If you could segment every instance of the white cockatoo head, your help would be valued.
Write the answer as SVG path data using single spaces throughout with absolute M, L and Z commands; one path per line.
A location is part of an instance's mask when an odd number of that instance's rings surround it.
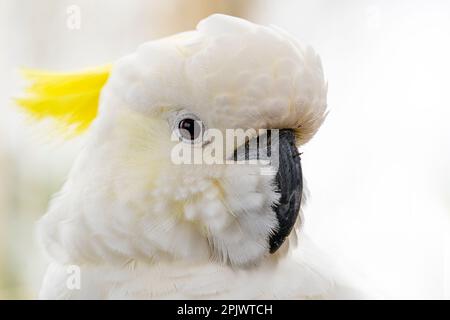
M 238 18 L 215 14 L 201 21 L 195 30 L 141 45 L 136 52 L 114 63 L 108 79 L 101 91 L 98 112 L 87 133 L 86 145 L 76 161 L 63 188 L 53 200 L 48 212 L 40 221 L 39 230 L 45 247 L 50 256 L 65 263 L 85 263 L 103 261 L 123 263 L 132 260 L 153 262 L 178 260 L 191 261 L 214 261 L 238 267 L 253 265 L 265 259 L 274 259 L 288 250 L 290 230 L 298 219 L 302 182 L 300 162 L 296 147 L 305 143 L 315 134 L 324 119 L 326 108 L 326 86 L 319 58 L 311 48 L 303 46 L 279 28 L 260 26 Z M 251 164 L 240 161 L 242 144 L 257 139 L 261 129 L 280 130 L 278 140 L 273 139 L 273 148 L 279 148 L 279 164 L 273 174 L 264 173 L 262 163 Z M 227 129 L 241 129 L 249 134 L 238 148 L 218 150 L 229 143 L 211 132 L 222 133 L 225 138 Z M 190 150 L 212 154 L 225 161 L 181 163 L 175 157 Z

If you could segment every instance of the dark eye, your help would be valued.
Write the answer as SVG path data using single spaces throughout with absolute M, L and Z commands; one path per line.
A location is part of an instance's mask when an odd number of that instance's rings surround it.
M 202 133 L 202 127 L 199 121 L 191 118 L 185 118 L 181 120 L 180 120 L 178 124 L 178 128 L 181 136 L 184 139 L 193 141 L 197 139 Z

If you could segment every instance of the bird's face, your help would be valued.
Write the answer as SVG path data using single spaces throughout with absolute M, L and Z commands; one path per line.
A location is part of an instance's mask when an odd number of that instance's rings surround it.
M 57 225 L 69 230 L 58 230 L 58 234 L 68 238 L 76 234 L 77 243 L 64 250 L 70 255 L 82 248 L 87 260 L 92 256 L 147 259 L 215 260 L 235 266 L 252 265 L 269 256 L 276 257 L 288 247 L 287 239 L 298 219 L 302 190 L 302 176 L 297 147 L 311 138 L 323 120 L 326 107 L 326 88 L 319 59 L 311 49 L 304 49 L 280 30 L 258 26 L 236 18 L 214 15 L 202 21 L 195 31 L 142 45 L 137 52 L 116 62 L 101 97 L 99 113 L 90 132 L 88 145 L 75 166 L 59 200 L 52 205 L 43 225 L 52 228 L 60 218 L 57 212 L 70 216 L 70 210 L 57 206 L 69 203 L 82 203 L 76 215 L 80 220 L 76 228 L 71 225 Z M 94 234 L 98 240 L 93 247 L 88 234 Z M 80 228 L 85 228 L 86 237 L 80 237 Z M 59 239 L 66 243 L 71 240 Z
M 151 116 L 127 109 L 110 112 L 106 117 L 100 117 L 94 128 L 96 137 L 93 141 L 91 152 L 98 156 L 89 156 L 92 165 L 92 158 L 108 159 L 97 169 L 96 176 L 101 176 L 113 207 L 119 205 L 128 209 L 120 212 L 121 218 L 136 227 L 133 237 L 138 239 L 150 257 L 163 255 L 191 260 L 210 259 L 237 266 L 253 264 L 278 250 L 294 226 L 299 212 L 302 189 L 302 182 L 300 162 L 295 145 L 295 135 L 289 130 L 278 131 L 228 130 L 212 128 L 198 116 L 188 109 L 161 108 Z M 258 140 L 259 144 L 252 145 Z

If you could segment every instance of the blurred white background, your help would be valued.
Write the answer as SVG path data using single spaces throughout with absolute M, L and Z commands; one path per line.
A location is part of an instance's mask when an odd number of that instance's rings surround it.
M 33 237 L 34 222 L 44 213 L 49 199 L 60 187 L 82 143 L 83 137 L 67 142 L 51 140 L 40 126 L 30 125 L 11 103 L 11 97 L 19 94 L 21 85 L 16 68 L 23 66 L 57 70 L 74 69 L 111 62 L 135 49 L 140 43 L 194 27 L 199 20 L 216 11 L 243 17 L 258 23 L 278 25 L 314 47 L 321 56 L 329 86 L 329 116 L 316 137 L 303 150 L 303 169 L 311 194 L 305 214 L 305 232 L 348 271 L 388 298 L 450 298 L 450 95 L 450 1 L 317 0 L 313 1 L 237 0 L 154 1 L 136 0 L 121 1 L 101 0 L 0 0 L 0 298 L 35 298 L 45 263 Z M 80 10 L 80 29 L 70 29 L 68 8 L 74 5 Z

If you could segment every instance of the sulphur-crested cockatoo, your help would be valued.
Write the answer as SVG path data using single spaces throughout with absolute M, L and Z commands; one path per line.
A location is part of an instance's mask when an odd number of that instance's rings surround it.
M 76 133 L 86 129 L 86 145 L 76 160 L 65 185 L 52 201 L 48 211 L 38 224 L 39 237 L 51 262 L 45 275 L 40 293 L 40 298 L 61 299 L 71 298 L 116 299 L 185 298 L 189 299 L 258 298 L 270 299 L 335 298 L 346 297 L 349 291 L 335 280 L 329 271 L 330 267 L 317 257 L 317 251 L 299 230 L 301 223 L 300 207 L 303 185 L 298 147 L 310 140 L 322 123 L 326 112 L 326 84 L 319 58 L 311 48 L 303 46 L 281 29 L 256 25 L 245 20 L 223 15 L 213 15 L 200 22 L 195 30 L 141 45 L 136 52 L 111 65 L 76 73 L 49 73 L 27 70 L 24 74 L 32 83 L 26 96 L 18 100 L 19 104 L 38 117 L 53 117 Z M 234 148 L 228 149 L 227 132 L 231 129 L 241 129 L 249 134 Z M 180 161 L 180 154 L 213 154 L 215 160 Z M 262 140 L 260 132 L 265 133 L 266 147 L 251 148 L 251 141 Z M 259 161 L 265 152 L 267 162 Z

